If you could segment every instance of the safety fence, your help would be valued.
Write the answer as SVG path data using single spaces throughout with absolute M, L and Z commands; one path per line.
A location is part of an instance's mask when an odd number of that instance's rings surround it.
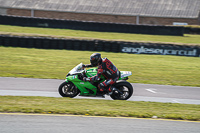
M 71 50 L 92 51 L 96 51 L 117 52 L 127 53 L 140 54 L 153 54 L 166 55 L 170 55 L 187 56 L 200 57 L 200 47 L 198 46 L 194 46 L 178 45 L 170 44 L 152 43 L 132 42 L 114 41 L 94 40 L 88 40 L 68 39 L 51 38 L 43 37 L 23 37 L 19 36 L 1 35 L 0 38 L 0 46 L 15 47 L 31 48 L 46 49 L 62 49 Z
M 8 16 L 0 15 L 0 24 L 7 25 L 26 26 L 35 27 L 39 27 L 58 28 L 68 29 L 81 30 L 92 31 L 105 32 L 109 32 L 128 33 L 144 34 L 161 35 L 168 35 L 183 36 L 184 32 L 184 28 L 179 26 L 162 26 L 142 25 L 126 24 L 112 23 L 108 23 L 92 22 L 80 21 L 64 20 L 52 19 L 40 18 L 26 17 L 12 16 Z

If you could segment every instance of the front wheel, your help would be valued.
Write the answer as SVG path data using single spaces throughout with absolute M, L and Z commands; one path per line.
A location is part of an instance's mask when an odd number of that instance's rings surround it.
M 63 97 L 68 97 L 72 98 L 76 96 L 81 92 L 79 90 L 73 83 L 69 82 L 64 82 L 59 86 L 58 90 L 59 94 Z
M 111 98 L 115 100 L 126 100 L 130 98 L 132 96 L 133 92 L 133 88 L 131 84 L 129 82 L 125 81 L 121 81 L 117 83 L 114 85 L 114 88 L 116 88 L 116 90 L 114 90 L 112 95 L 110 95 Z

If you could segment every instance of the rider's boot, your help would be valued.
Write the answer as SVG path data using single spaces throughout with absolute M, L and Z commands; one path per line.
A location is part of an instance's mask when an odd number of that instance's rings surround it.
M 107 91 L 108 96 L 109 95 L 112 95 L 113 93 L 113 88 L 114 87 L 110 86 Z

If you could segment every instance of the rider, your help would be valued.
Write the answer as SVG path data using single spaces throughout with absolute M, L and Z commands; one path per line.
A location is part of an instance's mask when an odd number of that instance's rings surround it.
M 119 73 L 118 69 L 114 66 L 112 62 L 106 58 L 101 58 L 101 54 L 99 53 L 93 53 L 90 57 L 90 63 L 92 64 L 84 65 L 82 66 L 85 67 L 94 67 L 98 66 L 98 70 L 97 75 L 94 76 L 89 78 L 84 77 L 83 80 L 83 81 L 87 82 L 85 81 L 96 81 L 100 80 L 101 75 L 103 75 L 106 79 L 106 80 L 98 85 L 99 90 L 102 92 L 107 92 L 111 94 L 112 92 L 112 88 L 110 87 L 109 86 L 115 83 L 119 78 Z

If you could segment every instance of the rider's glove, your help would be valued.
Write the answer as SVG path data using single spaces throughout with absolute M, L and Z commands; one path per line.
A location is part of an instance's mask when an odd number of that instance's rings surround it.
M 83 69 L 87 66 L 83 64 L 82 67 Z
M 90 81 L 90 79 L 85 77 L 83 79 L 84 82 Z

